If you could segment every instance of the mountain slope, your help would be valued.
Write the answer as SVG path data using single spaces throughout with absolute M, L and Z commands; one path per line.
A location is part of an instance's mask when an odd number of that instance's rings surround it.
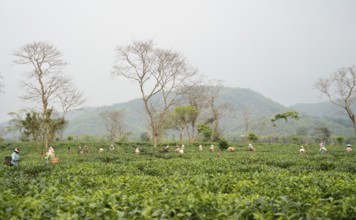
M 229 88 L 225 87 L 222 91 L 219 100 L 231 103 L 235 108 L 235 110 L 240 111 L 246 108 L 249 110 L 252 115 L 256 117 L 260 116 L 271 115 L 280 112 L 286 111 L 287 108 L 265 97 L 259 93 L 249 89 L 237 88 Z
M 141 133 L 145 131 L 143 122 L 145 121 L 144 114 L 139 113 L 143 111 L 143 106 L 140 99 L 135 99 L 125 103 L 116 104 L 111 106 L 107 106 L 86 108 L 78 112 L 71 114 L 67 117 L 69 124 L 67 128 L 64 133 L 65 136 L 70 135 L 74 136 L 89 135 L 104 135 L 106 132 L 106 130 L 100 115 L 103 112 L 107 111 L 120 110 L 124 110 L 125 114 L 125 122 L 128 131 L 134 131 L 134 133 Z
M 301 119 L 297 121 L 292 119 L 287 122 L 281 121 L 276 128 L 276 133 L 288 135 L 297 133 L 298 129 L 308 130 L 311 134 L 315 128 L 322 127 L 327 127 L 335 135 L 345 135 L 349 136 L 353 135 L 353 130 L 350 123 L 342 112 L 329 103 L 307 104 L 299 104 L 288 108 L 279 104 L 257 92 L 250 89 L 224 87 L 221 91 L 220 95 L 218 99 L 218 103 L 228 102 L 234 107 L 235 111 L 223 117 L 220 124 L 221 130 L 226 136 L 239 136 L 244 133 L 245 127 L 244 123 L 243 110 L 247 110 L 249 114 L 248 118 L 249 122 L 249 131 L 261 135 L 268 135 L 271 131 L 271 124 L 270 120 L 275 114 L 293 110 L 300 113 Z M 106 132 L 100 116 L 100 112 L 109 111 L 116 109 L 124 109 L 126 113 L 126 119 L 125 121 L 128 126 L 128 130 L 138 137 L 141 133 L 146 131 L 146 120 L 141 99 L 135 99 L 125 103 L 88 109 L 79 116 L 68 118 L 70 122 L 68 129 L 65 131 L 65 135 L 104 135 Z
M 301 104 L 297 104 L 290 107 L 294 109 L 305 114 L 313 116 L 324 117 L 339 118 L 339 117 L 343 118 L 347 117 L 345 114 L 345 110 L 329 102 L 321 102 L 319 103 Z M 352 109 L 356 109 L 356 106 L 352 106 L 355 108 Z
M 239 137 L 245 133 L 245 125 L 243 111 L 247 111 L 249 126 L 248 131 L 263 136 L 271 134 L 271 123 L 270 119 L 276 114 L 288 111 L 297 111 L 301 116 L 300 120 L 278 121 L 276 129 L 276 133 L 286 135 L 296 134 L 299 129 L 308 130 L 310 135 L 316 127 L 326 127 L 331 131 L 333 135 L 348 136 L 354 135 L 354 131 L 349 120 L 341 109 L 327 102 L 311 104 L 298 104 L 290 107 L 286 107 L 277 103 L 261 94 L 250 89 L 223 87 L 218 98 L 217 104 L 228 102 L 235 110 L 221 119 L 220 124 L 221 131 L 227 136 L 232 137 Z M 127 126 L 127 131 L 132 132 L 132 138 L 138 138 L 140 134 L 146 131 L 147 126 L 142 99 L 135 99 L 130 101 L 109 106 L 93 107 L 85 108 L 79 111 L 68 113 L 67 118 L 69 124 L 63 136 L 83 136 L 87 135 L 94 136 L 101 136 L 107 133 L 100 115 L 103 111 L 121 110 L 125 110 L 125 122 Z M 3 122 L 2 127 L 7 126 Z
M 126 113 L 126 118 L 125 122 L 128 126 L 128 130 L 135 134 L 136 136 L 146 131 L 146 120 L 144 112 L 142 100 L 140 99 L 135 99 L 125 103 L 116 104 L 111 106 L 85 108 L 82 112 L 77 112 L 68 116 L 69 125 L 64 134 L 73 136 L 84 135 L 102 135 L 106 133 L 104 125 L 100 117 L 100 113 L 117 109 L 123 109 Z M 249 108 L 253 117 L 261 117 L 267 115 L 272 115 L 287 110 L 287 108 L 267 98 L 256 92 L 249 89 L 233 88 L 223 88 L 217 102 L 229 102 L 236 110 L 229 118 L 240 120 L 240 115 L 238 112 L 245 108 Z M 223 120 L 222 127 L 231 127 L 231 123 L 237 120 Z

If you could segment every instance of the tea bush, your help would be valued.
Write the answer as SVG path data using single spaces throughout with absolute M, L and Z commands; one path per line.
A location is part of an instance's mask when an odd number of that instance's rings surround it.
M 356 160 L 354 154 L 346 154 L 343 146 L 333 146 L 328 148 L 328 154 L 324 155 L 318 153 L 319 146 L 305 146 L 307 153 L 303 156 L 299 154 L 299 145 L 289 145 L 267 144 L 257 146 L 257 153 L 247 151 L 247 145 L 235 144 L 236 152 L 222 152 L 221 156 L 209 152 L 210 143 L 204 145 L 204 149 L 201 153 L 196 145 L 185 144 L 185 154 L 174 153 L 173 149 L 167 153 L 159 153 L 159 147 L 154 148 L 148 144 L 126 143 L 115 144 L 115 151 L 111 154 L 108 147 L 112 143 L 77 143 L 71 142 L 54 145 L 56 155 L 60 158 L 59 163 L 54 165 L 46 165 L 36 146 L 23 143 L 3 143 L 0 147 L 0 157 L 9 156 L 16 145 L 21 147 L 21 161 L 18 167 L 1 166 L 0 173 L 1 178 L 0 185 L 0 219 L 353 219 L 356 215 Z M 88 154 L 76 154 L 77 146 L 87 144 L 92 151 Z M 97 152 L 98 146 L 104 146 L 105 150 L 102 155 Z M 141 154 L 136 156 L 133 150 L 140 146 Z M 72 148 L 72 154 L 67 153 L 68 146 Z

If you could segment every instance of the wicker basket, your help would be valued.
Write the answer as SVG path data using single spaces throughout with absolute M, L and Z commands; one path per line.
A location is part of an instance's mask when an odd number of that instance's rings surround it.
M 51 159 L 51 164 L 57 164 L 59 162 L 59 158 L 58 157 L 54 157 L 52 158 Z
M 10 156 L 5 156 L 4 160 L 4 164 L 10 166 L 11 164 L 11 160 L 12 160 Z

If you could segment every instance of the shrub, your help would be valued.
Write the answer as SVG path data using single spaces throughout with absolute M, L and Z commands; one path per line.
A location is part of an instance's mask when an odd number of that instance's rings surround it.
M 298 136 L 294 135 L 293 135 L 289 137 L 290 142 L 294 144 L 298 144 L 299 140 Z
M 253 133 L 249 133 L 248 138 L 248 139 L 250 142 L 254 142 L 254 143 L 258 141 L 258 139 L 257 135 Z
M 223 139 L 220 139 L 218 142 L 219 147 L 222 151 L 223 150 L 227 149 L 229 145 L 227 141 Z
M 141 141 L 145 142 L 149 142 L 150 141 L 150 137 L 148 133 L 147 132 L 143 132 L 142 134 L 141 132 L 140 139 Z
M 340 144 L 342 144 L 344 142 L 344 138 L 340 136 L 336 137 L 337 142 Z
M 204 124 L 199 124 L 197 128 L 198 132 L 198 133 L 202 135 L 202 140 L 205 141 L 209 141 L 211 139 L 212 131 L 210 127 Z

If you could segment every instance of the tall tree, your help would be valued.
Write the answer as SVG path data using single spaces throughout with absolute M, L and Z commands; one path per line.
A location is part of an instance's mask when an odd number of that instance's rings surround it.
M 330 130 L 326 127 L 320 126 L 322 127 L 315 127 L 314 130 L 313 135 L 317 141 L 328 141 L 331 135 L 331 134 Z
M 275 127 L 277 126 L 276 122 L 281 119 L 284 119 L 286 123 L 288 120 L 288 118 L 298 120 L 300 119 L 298 112 L 292 111 L 287 111 L 289 112 L 280 113 L 276 114 L 271 120 L 272 124 L 272 132 L 270 138 L 271 143 L 272 143 L 274 136 L 275 131 Z
M 320 78 L 315 84 L 314 87 L 325 95 L 326 95 L 331 103 L 344 109 L 346 113 L 351 121 L 354 127 L 355 132 L 356 134 L 356 122 L 355 115 L 352 109 L 352 104 L 355 100 L 356 96 L 356 66 L 351 66 L 353 67 L 341 68 L 338 70 L 328 78 L 324 79 Z
M 304 126 L 301 126 L 296 129 L 296 134 L 301 143 L 309 144 L 308 143 L 308 138 L 309 128 Z
M 39 109 L 44 118 L 43 122 L 49 123 L 50 117 L 49 111 L 54 111 L 52 109 L 61 108 L 63 115 L 70 110 L 78 107 L 84 103 L 84 99 L 82 93 L 77 90 L 69 77 L 64 74 L 63 71 L 66 64 L 62 57 L 62 53 L 55 47 L 45 42 L 35 42 L 26 45 L 18 51 L 14 53 L 15 59 L 14 63 L 21 65 L 31 66 L 31 71 L 26 72 L 24 80 L 21 83 L 25 93 L 20 97 L 24 100 L 31 102 L 36 106 L 41 106 Z M 43 143 L 47 149 L 50 140 L 49 135 L 48 133 L 43 135 L 46 139 Z M 42 131 L 46 132 L 48 131 L 44 130 Z
M 276 126 L 275 122 L 281 119 L 284 119 L 286 123 L 288 120 L 288 118 L 299 120 L 300 118 L 298 113 L 294 111 L 287 111 L 289 112 L 280 113 L 276 114 L 271 120 L 272 123 L 274 127 Z
M 242 114 L 244 122 L 245 131 L 244 132 L 245 141 L 247 142 L 249 139 L 248 135 L 249 133 L 249 128 L 250 124 L 249 121 L 251 113 L 251 108 L 247 106 L 244 106 L 242 109 Z
M 212 132 L 211 127 L 210 127 L 205 124 L 200 124 L 197 126 L 198 134 L 199 134 L 203 135 L 202 136 L 202 141 L 211 141 Z
M 218 99 L 219 96 L 222 88 L 221 84 L 214 85 L 212 82 L 207 88 L 208 98 L 208 102 L 210 114 L 210 118 L 205 122 L 207 122 L 212 124 L 212 135 L 211 139 L 213 140 L 215 139 L 219 139 L 219 125 L 221 118 L 234 111 L 236 111 L 235 110 L 231 103 L 227 102 L 219 102 Z
M 117 140 L 124 135 L 125 131 L 125 125 L 124 120 L 125 114 L 124 110 L 116 110 L 114 111 L 106 111 L 102 113 L 101 114 L 102 119 L 106 129 L 108 131 L 110 138 L 111 141 L 113 141 Z
M 41 112 L 24 110 L 20 110 L 18 114 L 14 112 L 9 113 L 12 118 L 9 123 L 7 130 L 11 132 L 19 132 L 21 136 L 20 139 L 27 141 L 34 141 L 40 143 L 48 142 L 48 144 L 55 139 L 61 129 L 66 126 L 67 122 L 63 117 L 56 115 L 53 111 L 53 109 L 49 109 L 44 116 Z M 41 153 L 43 156 L 45 146 L 43 143 Z
M 183 105 L 187 105 L 192 106 L 196 109 L 198 110 L 197 114 L 191 116 L 194 116 L 194 118 L 191 118 L 191 138 L 194 142 L 195 141 L 197 137 L 195 134 L 196 127 L 198 119 L 201 114 L 200 114 L 203 110 L 204 109 L 209 107 L 207 88 L 206 86 L 201 83 L 197 84 L 183 87 L 179 92 L 179 93 L 181 97 L 181 102 Z
M 30 112 L 26 113 L 26 115 L 25 119 L 21 120 L 21 124 L 23 128 L 23 133 L 26 137 L 31 139 L 35 141 L 39 141 L 42 142 L 46 140 L 52 141 L 55 139 L 56 133 L 59 130 L 64 126 L 66 125 L 67 121 L 62 117 L 55 117 L 53 114 L 53 109 L 49 109 L 46 113 L 47 114 L 43 116 L 41 112 Z
M 184 129 L 186 130 L 188 138 L 188 141 L 191 142 L 191 137 L 189 129 L 189 123 L 190 125 L 192 121 L 196 119 L 200 111 L 194 106 L 178 106 L 174 108 L 173 113 L 173 122 L 175 126 L 180 132 L 180 142 L 184 141 L 183 140 Z
M 177 94 L 176 91 L 190 81 L 196 75 L 197 71 L 189 66 L 184 56 L 171 50 L 156 48 L 152 40 L 148 41 L 135 41 L 129 45 L 116 48 L 116 61 L 113 67 L 112 76 L 119 76 L 136 81 L 141 93 L 142 98 L 154 146 L 156 147 L 160 137 L 163 132 L 168 113 L 176 101 Z

